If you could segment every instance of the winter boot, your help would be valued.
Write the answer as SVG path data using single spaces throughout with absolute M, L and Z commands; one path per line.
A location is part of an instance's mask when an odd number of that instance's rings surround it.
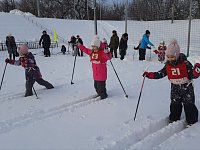
M 26 91 L 24 98 L 25 97 L 32 96 L 33 95 L 32 91 L 30 92 Z

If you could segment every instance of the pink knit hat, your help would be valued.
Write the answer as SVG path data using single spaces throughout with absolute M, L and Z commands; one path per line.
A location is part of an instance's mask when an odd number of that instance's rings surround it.
M 167 47 L 166 51 L 165 52 L 166 55 L 171 55 L 176 57 L 177 60 L 180 54 L 180 48 L 178 44 L 176 39 L 173 39 Z
M 23 44 L 18 47 L 18 51 L 20 55 L 24 55 L 28 53 L 28 46 L 25 44 Z

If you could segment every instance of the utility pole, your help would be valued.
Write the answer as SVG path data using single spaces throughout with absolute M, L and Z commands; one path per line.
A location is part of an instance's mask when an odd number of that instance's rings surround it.
M 89 21 L 89 7 L 88 0 L 87 1 L 87 18 Z
M 100 21 L 102 18 L 102 11 L 101 4 L 101 0 L 99 0 L 99 4 L 100 14 Z
M 192 13 L 192 0 L 190 0 L 190 6 L 189 10 L 190 8 L 189 13 L 189 21 L 188 34 L 188 39 L 187 52 L 187 57 L 189 57 L 189 53 L 190 43 L 190 39 L 191 27 Z
M 40 16 L 40 9 L 39 4 L 39 0 L 36 0 L 37 6 L 37 14 L 39 18 Z
M 96 36 L 97 34 L 97 24 L 96 11 L 96 0 L 94 0 L 94 32 Z
M 174 23 L 174 18 L 175 6 L 175 2 L 173 2 L 172 7 L 172 18 L 171 23 Z
M 75 0 L 74 1 L 74 19 L 76 19 L 76 11 L 75 4 Z
M 125 33 L 127 33 L 127 25 L 128 11 L 128 0 L 126 0 L 125 9 Z

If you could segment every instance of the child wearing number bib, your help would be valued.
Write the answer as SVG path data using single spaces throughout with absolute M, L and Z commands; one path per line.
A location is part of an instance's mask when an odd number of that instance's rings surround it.
M 166 51 L 165 52 L 167 61 L 166 62 L 164 68 L 157 72 L 144 72 L 143 76 L 144 76 L 150 79 L 159 79 L 168 76 L 168 78 L 171 83 L 171 101 L 170 108 L 169 123 L 179 120 L 180 120 L 181 115 L 182 111 L 182 105 L 184 108 L 187 125 L 189 126 L 197 122 L 198 122 L 198 110 L 196 106 L 195 105 L 195 98 L 194 89 L 192 81 L 192 79 L 199 78 L 192 73 L 194 69 L 191 63 L 189 62 L 184 54 L 180 53 L 180 48 L 176 40 L 174 38 L 168 46 Z
M 112 55 L 108 49 L 105 49 L 105 45 L 101 42 L 98 35 L 95 35 L 92 40 L 91 45 L 92 48 L 91 49 L 87 48 L 80 43 L 78 45 L 81 51 L 82 51 L 85 53 L 90 56 L 90 61 L 92 64 L 93 76 L 94 82 L 94 86 L 97 93 L 100 97 L 102 99 L 108 98 L 107 97 L 106 87 L 107 73 L 107 66 L 106 62 L 112 58 Z

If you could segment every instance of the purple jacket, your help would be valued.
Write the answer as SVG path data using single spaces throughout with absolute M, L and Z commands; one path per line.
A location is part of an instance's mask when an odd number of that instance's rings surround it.
M 105 53 L 103 48 L 99 48 L 101 49 L 97 52 L 95 52 L 90 49 L 89 49 L 82 45 L 81 46 L 80 44 L 79 49 L 90 56 L 90 61 L 92 62 L 93 78 L 96 81 L 106 81 L 107 79 L 107 66 L 106 62 L 112 58 L 112 57 L 111 53 L 105 54 L 107 53 Z

